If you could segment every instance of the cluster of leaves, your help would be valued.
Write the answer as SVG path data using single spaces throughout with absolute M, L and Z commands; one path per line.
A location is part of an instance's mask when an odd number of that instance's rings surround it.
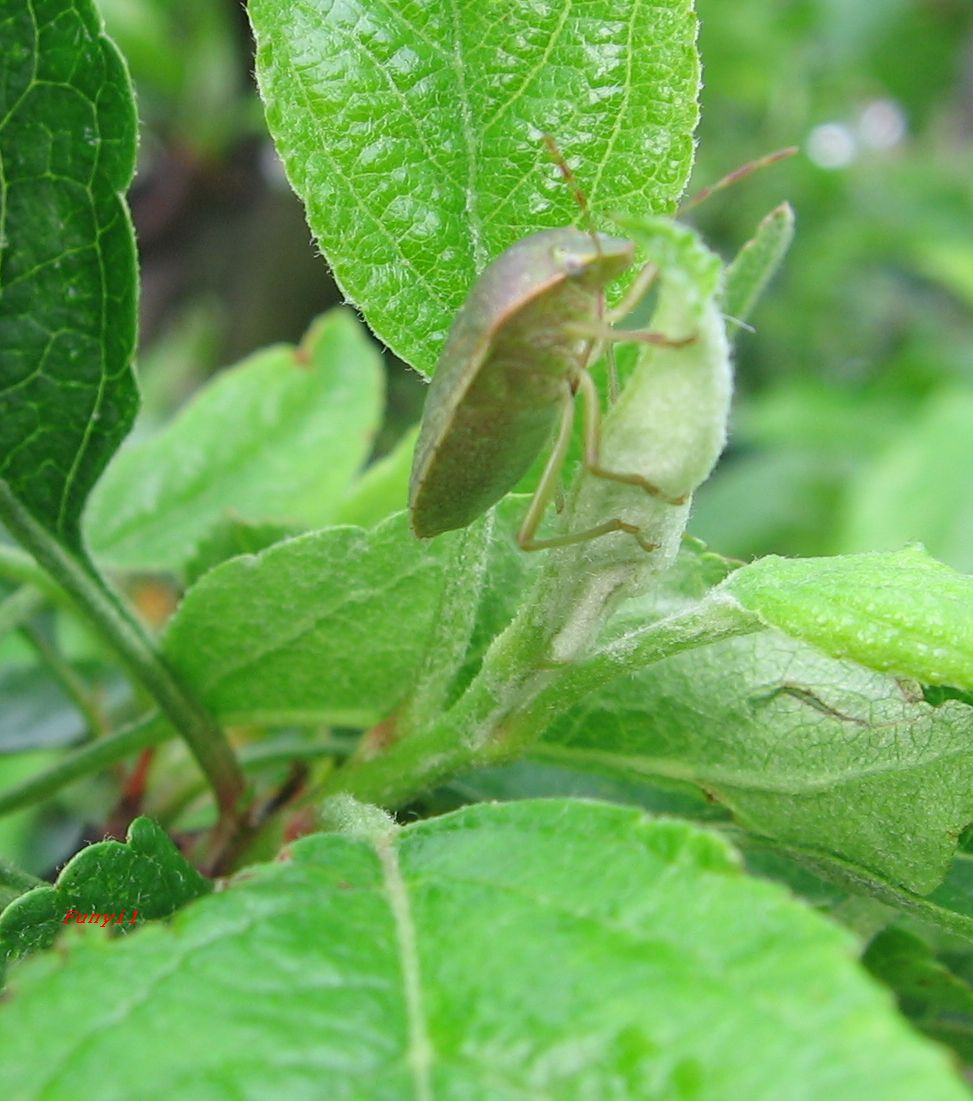
M 151 820 L 78 854 L 52 885 L 0 864 L 0 945 L 11 968 L 0 1039 L 0 1086 L 13 1097 L 170 1095 L 188 1081 L 205 1097 L 272 1096 L 327 1086 L 334 1096 L 788 1097 L 826 1089 L 831 1097 L 968 1097 L 941 1052 L 915 1035 L 854 957 L 861 952 L 923 1029 L 968 1055 L 973 884 L 960 833 L 972 818 L 973 582 L 917 549 L 823 559 L 764 559 L 743 567 L 680 538 L 688 510 L 651 502 L 652 556 L 621 535 L 527 559 L 513 543 L 525 501 L 514 496 L 469 529 L 420 544 L 401 510 L 414 436 L 366 469 L 383 410 L 381 364 L 350 310 L 319 317 L 299 346 L 268 347 L 219 377 L 159 432 L 115 453 L 134 416 L 135 250 L 122 199 L 134 166 L 135 118 L 127 75 L 88 0 L 0 0 L 0 24 L 12 63 L 0 106 L 3 232 L 0 375 L 0 520 L 29 554 L 0 545 L 4 687 L 28 700 L 39 676 L 54 677 L 86 723 L 2 721 L 0 749 L 22 762 L 26 748 L 54 755 L 0 793 L 0 811 L 19 811 L 143 750 L 156 754 L 140 804 L 211 866 L 245 865 L 218 893 Z M 536 137 L 555 130 L 597 212 L 628 210 L 626 229 L 662 271 L 655 323 L 696 326 L 692 347 L 653 350 L 636 364 L 605 427 L 605 448 L 651 447 L 648 460 L 692 488 L 706 475 L 724 435 L 730 366 L 720 307 L 752 297 L 755 246 L 738 261 L 721 300 L 722 267 L 692 232 L 648 215 L 671 211 L 690 173 L 699 73 L 690 0 L 577 14 L 553 0 L 502 21 L 471 9 L 446 26 L 435 10 L 251 2 L 260 82 L 271 132 L 339 281 L 385 342 L 427 373 L 471 281 L 489 258 L 531 230 L 570 222 L 578 212 Z M 49 952 L 66 908 L 168 919 L 126 938 L 75 927 Z M 104 578 L 110 570 L 146 610 L 154 594 L 182 596 L 159 638 Z M 579 473 L 563 519 L 599 515 L 605 487 Z M 422 798 L 429 817 L 401 829 L 383 812 Z M 297 765 L 306 785 L 298 811 L 278 806 Z M 283 832 L 313 829 L 304 811 L 323 805 L 318 831 L 280 849 Z M 107 819 L 112 789 L 88 786 L 92 817 Z M 123 686 L 105 704 L 93 694 L 94 677 Z

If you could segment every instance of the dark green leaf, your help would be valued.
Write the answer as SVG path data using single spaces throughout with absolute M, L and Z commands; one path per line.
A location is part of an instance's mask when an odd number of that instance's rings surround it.
M 63 868 L 55 885 L 41 885 L 21 895 L 0 914 L 0 960 L 16 958 L 50 945 L 67 924 L 85 924 L 79 917 L 101 915 L 101 920 L 92 923 L 105 928 L 110 922 L 125 930 L 140 919 L 161 918 L 212 889 L 210 883 L 188 863 L 162 829 L 149 818 L 137 818 L 128 829 L 127 844 L 108 839 L 85 848 Z
M 122 193 L 128 186 L 135 164 L 136 120 L 128 75 L 112 43 L 101 33 L 100 18 L 90 0 L 6 0 L 0 7 L 0 39 L 3 43 L 3 73 L 0 88 L 0 484 L 43 528 L 77 550 L 79 542 L 79 516 L 89 491 L 131 423 L 138 402 L 130 364 L 135 342 L 136 274 L 134 239 Z

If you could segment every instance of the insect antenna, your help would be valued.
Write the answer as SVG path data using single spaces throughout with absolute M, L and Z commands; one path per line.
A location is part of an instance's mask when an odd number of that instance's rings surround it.
M 542 140 L 553 162 L 557 165 L 581 212 L 582 220 L 592 239 L 596 253 L 601 260 L 603 254 L 597 230 L 587 198 L 574 173 L 553 137 L 548 134 L 542 134 Z M 608 341 L 606 348 L 606 357 L 608 365 L 610 398 L 612 402 L 616 401 L 619 391 L 617 371 L 612 343 Z M 598 296 L 598 318 L 599 326 L 604 325 L 606 304 L 603 290 Z M 587 365 L 597 343 L 593 338 L 590 343 L 585 361 Z
M 715 193 L 732 186 L 752 173 L 762 169 L 794 155 L 799 151 L 797 146 L 789 146 L 747 162 L 723 177 L 713 184 L 702 189 L 680 205 L 678 213 L 681 214 L 705 201 Z
M 557 166 L 580 208 L 585 225 L 598 247 L 597 232 L 586 196 L 560 149 L 551 135 L 543 134 L 542 140 L 551 158 Z

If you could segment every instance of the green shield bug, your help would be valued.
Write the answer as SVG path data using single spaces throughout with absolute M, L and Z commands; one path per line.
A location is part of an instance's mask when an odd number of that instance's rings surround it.
M 542 230 L 512 245 L 483 270 L 454 321 L 428 392 L 411 474 L 409 504 L 414 532 L 421 539 L 466 526 L 504 496 L 519 481 L 552 437 L 555 442 L 517 538 L 522 549 L 533 550 L 575 543 L 615 531 L 628 531 L 648 550 L 654 549 L 634 526 L 614 517 L 586 530 L 545 539 L 534 538 L 543 514 L 556 491 L 570 441 L 577 392 L 584 394 L 584 465 L 595 475 L 635 486 L 676 506 L 686 498 L 668 495 L 639 473 L 605 470 L 599 462 L 599 395 L 587 369 L 601 347 L 624 341 L 680 346 L 694 339 L 671 340 L 659 333 L 611 329 L 611 324 L 629 314 L 643 297 L 656 274 L 651 265 L 640 271 L 619 307 L 606 313 L 604 290 L 634 264 L 633 242 L 594 231 L 593 225 L 587 231 L 572 227 Z M 544 139 L 590 223 L 586 201 L 554 143 Z M 756 167 L 781 157 L 783 151 L 740 169 L 706 191 L 706 196 Z

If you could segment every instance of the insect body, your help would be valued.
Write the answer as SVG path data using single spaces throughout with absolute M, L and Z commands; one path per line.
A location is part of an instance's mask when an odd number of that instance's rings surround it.
M 410 507 L 414 532 L 422 538 L 465 526 L 504 496 L 521 478 L 553 434 L 555 425 L 587 377 L 587 366 L 598 331 L 605 328 L 601 315 L 603 289 L 632 265 L 635 247 L 628 240 L 567 228 L 540 231 L 511 246 L 484 270 L 454 322 L 429 390 L 410 483 Z

